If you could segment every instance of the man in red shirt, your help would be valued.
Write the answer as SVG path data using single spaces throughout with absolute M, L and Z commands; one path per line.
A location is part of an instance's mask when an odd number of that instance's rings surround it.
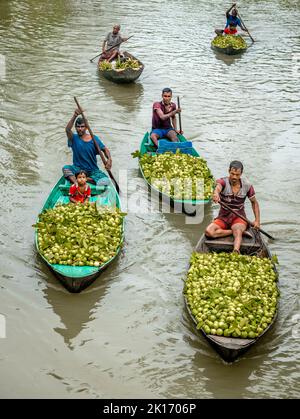
M 243 170 L 243 166 L 241 162 L 237 161 L 231 161 L 229 168 L 229 176 L 217 180 L 217 184 L 213 194 L 213 202 L 222 204 L 222 200 L 228 206 L 244 217 L 246 217 L 244 206 L 245 201 L 247 196 L 249 198 L 251 203 L 253 212 L 255 217 L 254 225 L 255 229 L 260 227 L 260 214 L 259 205 L 256 199 L 253 186 L 245 179 L 241 177 Z M 211 224 L 209 224 L 205 232 L 208 237 L 215 238 L 228 236 L 232 234 L 234 237 L 234 251 L 239 253 L 242 240 L 242 236 L 247 227 L 247 223 L 243 219 L 238 217 L 230 211 L 221 207 L 221 208 L 217 217 Z
M 177 124 L 175 115 L 181 112 L 180 108 L 176 109 L 176 103 L 171 102 L 172 96 L 172 90 L 169 88 L 164 88 L 162 91 L 162 102 L 155 102 L 153 105 L 152 128 L 151 132 L 150 137 L 157 148 L 158 146 L 158 140 L 162 138 L 166 138 L 174 142 L 178 142 L 177 134 L 182 133 L 179 131 L 177 131 Z

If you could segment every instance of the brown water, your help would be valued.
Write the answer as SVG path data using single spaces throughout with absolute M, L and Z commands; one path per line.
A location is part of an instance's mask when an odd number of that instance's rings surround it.
M 298 1 L 260 1 L 239 3 L 242 16 L 257 42 L 241 57 L 222 57 L 209 49 L 214 27 L 222 27 L 224 20 L 224 2 L 218 0 L 212 3 L 194 0 L 141 2 L 135 0 L 110 2 L 82 1 L 0 0 L 0 25 L 0 169 L 2 184 L 0 239 L 1 248 L 0 307 L 0 325 L 6 322 L 6 339 L 0 332 L 0 397 L 100 397 L 217 398 L 300 397 L 299 259 L 300 243 L 299 221 L 300 107 L 300 38 L 299 34 L 300 6 Z M 184 308 L 182 293 L 182 282 L 190 255 L 205 226 L 218 209 L 213 206 L 206 208 L 203 224 L 187 225 L 182 215 L 128 211 L 125 248 L 117 261 L 90 287 L 80 294 L 71 294 L 63 288 L 36 255 L 32 227 L 45 199 L 60 175 L 62 165 L 72 160 L 67 148 L 64 129 L 74 109 L 73 95 L 77 96 L 87 113 L 91 125 L 110 148 L 113 158 L 113 173 L 119 168 L 127 170 L 129 184 L 138 177 L 137 162 L 129 154 L 138 148 L 143 134 L 150 127 L 152 101 L 159 100 L 161 89 L 169 85 L 181 99 L 183 127 L 186 135 L 205 158 L 216 177 L 225 175 L 229 161 L 236 157 L 245 164 L 245 175 L 253 182 L 261 208 L 263 228 L 278 239 L 269 248 L 279 257 L 281 301 L 279 317 L 273 330 L 243 357 L 232 365 L 226 365 L 202 337 L 196 335 Z M 115 22 L 121 22 L 123 35 L 134 35 L 125 48 L 145 63 L 145 71 L 134 85 L 118 86 L 100 78 L 95 64 L 90 63 L 105 35 Z

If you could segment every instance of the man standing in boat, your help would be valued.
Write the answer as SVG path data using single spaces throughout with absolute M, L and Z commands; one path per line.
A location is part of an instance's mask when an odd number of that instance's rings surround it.
M 121 25 L 117 24 L 113 26 L 113 31 L 108 33 L 106 37 L 103 42 L 102 49 L 102 53 L 100 57 L 99 61 L 106 60 L 110 62 L 115 59 L 117 59 L 120 54 L 120 50 L 119 52 L 120 47 L 119 43 L 127 41 L 128 38 L 123 38 L 120 34 L 120 26 Z
M 181 112 L 181 108 L 176 108 L 176 103 L 171 102 L 172 96 L 172 90 L 169 88 L 164 88 L 162 91 L 162 102 L 156 102 L 153 104 L 152 129 L 150 137 L 157 148 L 158 146 L 158 140 L 162 138 L 166 138 L 173 142 L 178 142 L 177 134 L 183 133 L 177 130 L 177 123 L 175 115 Z
M 237 15 L 236 3 L 234 3 L 226 12 L 226 19 L 227 19 L 225 28 L 224 30 L 216 29 L 215 31 L 217 35 L 222 35 L 223 33 L 228 34 L 236 34 L 237 32 L 237 26 L 239 26 L 242 30 L 247 32 L 247 30 L 243 25 Z
M 72 117 L 66 127 L 66 132 L 68 140 L 68 147 L 72 148 L 73 154 L 73 165 L 65 165 L 62 170 L 65 178 L 69 180 L 73 184 L 77 183 L 75 175 L 80 171 L 83 170 L 87 173 L 88 178 L 88 182 L 96 184 L 105 185 L 109 184 L 109 179 L 105 173 L 98 168 L 97 163 L 97 157 L 98 152 L 94 144 L 94 142 L 91 136 L 88 132 L 83 118 L 78 116 L 81 112 L 76 108 Z M 94 137 L 107 159 L 105 169 L 110 170 L 112 166 L 112 159 L 109 150 L 96 135 Z M 77 133 L 73 133 L 72 129 L 74 122 Z
M 243 170 L 243 164 L 238 161 L 231 161 L 229 168 L 229 176 L 221 178 L 216 181 L 217 184 L 213 194 L 213 201 L 216 203 L 220 203 L 221 207 L 218 215 L 211 224 L 209 224 L 205 232 L 206 236 L 213 238 L 218 238 L 233 235 L 234 237 L 234 247 L 233 251 L 239 253 L 242 240 L 242 236 L 247 227 L 247 223 L 243 219 L 238 217 L 230 211 L 222 207 L 222 202 L 243 217 L 246 217 L 244 205 L 247 196 L 250 200 L 255 218 L 254 224 L 254 228 L 260 228 L 260 211 L 258 201 L 256 200 L 254 188 L 246 179 L 241 178 Z

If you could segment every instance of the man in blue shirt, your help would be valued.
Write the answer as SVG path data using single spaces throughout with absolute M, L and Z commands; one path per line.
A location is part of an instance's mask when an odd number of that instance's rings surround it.
M 243 31 L 247 31 L 247 30 L 243 25 L 240 20 L 237 16 L 237 9 L 235 9 L 236 3 L 234 3 L 226 12 L 226 19 L 227 19 L 226 23 L 225 30 L 221 30 L 217 29 L 214 31 L 219 35 L 220 35 L 224 33 L 236 33 L 236 27 L 239 26 Z M 230 27 L 230 32 L 229 30 Z
M 237 16 L 237 11 L 235 8 L 236 4 L 234 3 L 226 12 L 226 18 L 227 20 L 225 28 L 229 27 L 232 23 L 236 28 L 236 26 L 240 26 L 242 29 L 242 25 L 240 20 Z M 230 13 L 231 11 L 231 15 Z
M 91 136 L 87 131 L 86 126 L 82 117 L 78 117 L 80 112 L 77 108 L 66 127 L 66 132 L 68 139 L 68 147 L 72 148 L 73 154 L 73 165 L 66 165 L 62 168 L 64 177 L 72 183 L 76 183 L 76 179 L 75 174 L 81 170 L 86 171 L 90 183 L 100 184 L 104 185 L 109 183 L 109 179 L 105 173 L 98 168 L 97 161 L 97 157 L 98 152 L 94 144 L 94 142 Z M 107 160 L 105 168 L 110 170 L 112 165 L 112 161 L 110 153 L 108 149 L 97 136 L 94 136 L 95 140 L 107 158 Z M 74 122 L 77 133 L 73 133 L 72 129 Z

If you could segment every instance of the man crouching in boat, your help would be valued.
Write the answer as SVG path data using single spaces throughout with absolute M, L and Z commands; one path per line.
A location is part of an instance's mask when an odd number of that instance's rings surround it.
M 64 177 L 74 184 L 76 183 L 76 179 L 75 175 L 82 170 L 86 171 L 88 178 L 88 182 L 100 185 L 107 185 L 110 181 L 106 174 L 99 169 L 97 165 L 97 157 L 98 152 L 95 146 L 91 135 L 87 132 L 87 128 L 82 117 L 78 117 L 80 112 L 77 108 L 66 127 L 66 132 L 68 140 L 68 147 L 72 148 L 73 154 L 73 165 L 66 165 L 62 168 Z M 110 153 L 108 149 L 97 136 L 94 136 L 100 148 L 104 153 L 107 158 L 106 169 L 110 170 L 112 165 L 112 161 Z M 73 133 L 72 129 L 74 122 L 77 133 Z
M 225 28 L 224 30 L 216 29 L 215 32 L 218 35 L 226 34 L 230 34 L 233 35 L 237 33 L 237 26 L 239 26 L 243 31 L 247 31 L 247 30 L 242 24 L 240 20 L 237 16 L 237 10 L 235 9 L 236 3 L 234 3 L 226 12 L 226 19 L 227 19 Z
M 119 26 L 118 24 L 113 26 L 113 31 L 108 33 L 106 37 L 103 42 L 102 49 L 102 53 L 99 59 L 99 62 L 106 60 L 110 62 L 116 59 L 120 56 L 120 51 L 119 51 L 121 43 L 127 41 L 128 38 L 124 38 L 120 35 L 119 30 L 120 32 L 120 24 Z
M 177 134 L 182 134 L 182 132 L 177 130 L 177 124 L 175 115 L 181 112 L 180 108 L 176 109 L 176 103 L 171 102 L 172 96 L 172 90 L 169 88 L 164 88 L 162 91 L 162 102 L 156 102 L 153 104 L 152 129 L 150 137 L 157 148 L 158 146 L 158 140 L 162 138 L 166 138 L 173 142 L 178 142 Z
M 247 227 L 247 223 L 243 219 L 238 217 L 230 211 L 222 207 L 222 201 L 224 203 L 243 217 L 246 217 L 244 205 L 247 196 L 250 200 L 255 218 L 254 225 L 255 229 L 260 227 L 260 215 L 259 204 L 255 197 L 255 192 L 253 186 L 245 179 L 241 177 L 243 170 L 243 164 L 238 161 L 231 161 L 229 168 L 229 176 L 218 179 L 216 187 L 213 194 L 213 201 L 216 203 L 220 203 L 221 207 L 218 215 L 211 224 L 209 224 L 205 232 L 206 236 L 213 238 L 217 238 L 232 235 L 234 236 L 234 247 L 233 251 L 239 253 L 242 240 L 242 236 Z

